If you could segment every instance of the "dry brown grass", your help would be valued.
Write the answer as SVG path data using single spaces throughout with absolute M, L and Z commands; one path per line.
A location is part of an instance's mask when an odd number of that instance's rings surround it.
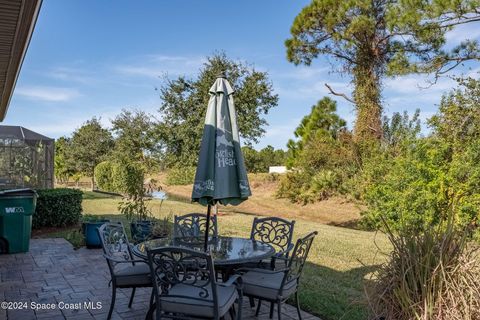
M 450 221 L 446 228 L 439 227 L 430 229 L 420 233 L 414 232 L 409 232 L 399 235 L 388 232 L 388 237 L 393 246 L 389 261 L 378 270 L 372 289 L 368 294 L 371 307 L 374 314 L 374 319 L 397 320 L 480 320 L 480 263 L 478 259 L 478 244 L 469 242 L 468 231 L 464 230 L 455 230 Z
M 250 183 L 252 195 L 249 199 L 238 206 L 234 207 L 219 207 L 219 212 L 236 212 L 256 215 L 273 216 L 279 216 L 291 219 L 301 219 L 331 225 L 340 226 L 355 227 L 360 218 L 360 213 L 362 209 L 361 205 L 355 203 L 339 197 L 333 198 L 316 203 L 304 205 L 293 203 L 286 199 L 279 199 L 275 198 L 275 194 L 278 182 L 262 181 L 251 179 Z M 192 190 L 192 185 L 174 186 L 162 185 L 165 191 L 171 196 L 189 201 Z

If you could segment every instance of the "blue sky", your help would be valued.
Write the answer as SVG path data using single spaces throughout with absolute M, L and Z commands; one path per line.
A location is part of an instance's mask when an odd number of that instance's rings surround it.
M 269 123 L 266 134 L 256 147 L 261 148 L 269 144 L 277 148 L 283 148 L 302 118 L 318 100 L 328 93 L 323 83 L 328 82 L 335 90 L 350 93 L 349 78 L 330 73 L 329 62 L 321 58 L 309 67 L 297 67 L 287 62 L 284 42 L 289 36 L 289 29 L 294 18 L 309 1 L 268 0 L 210 1 L 146 1 L 44 0 L 37 25 L 4 124 L 21 125 L 53 138 L 69 135 L 84 122 L 94 116 L 100 117 L 106 126 L 123 108 L 144 110 L 158 116 L 157 111 L 160 101 L 154 89 L 162 83 L 161 76 L 166 75 L 173 78 L 182 75 L 194 77 L 207 56 L 217 51 L 224 51 L 229 57 L 248 62 L 256 68 L 269 73 L 275 92 L 279 94 L 279 105 L 266 116 Z M 408 76 L 385 80 L 384 101 L 386 114 L 406 110 L 411 112 L 420 107 L 422 119 L 426 119 L 436 112 L 441 95 L 455 85 L 450 79 L 443 79 L 436 85 L 427 90 L 420 89 L 426 77 Z M 448 46 L 453 46 L 465 38 L 480 39 L 480 24 L 460 27 L 447 34 Z M 338 113 L 351 124 L 355 116 L 353 106 L 338 97 Z M 457 71 L 476 75 L 479 68 L 478 62 Z

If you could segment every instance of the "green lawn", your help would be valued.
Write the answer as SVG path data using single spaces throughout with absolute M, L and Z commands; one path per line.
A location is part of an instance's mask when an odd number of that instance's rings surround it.
M 298 219 L 295 228 L 295 237 L 304 235 L 316 229 L 319 233 L 310 252 L 309 261 L 304 273 L 300 292 L 302 308 L 321 317 L 325 320 L 341 319 L 358 320 L 366 318 L 366 306 L 364 296 L 364 283 L 378 264 L 382 262 L 382 254 L 379 254 L 377 246 L 385 251 L 389 248 L 387 239 L 381 234 L 325 225 L 320 223 Z M 117 206 L 118 198 L 90 193 L 86 193 L 84 197 L 83 206 L 85 214 L 102 215 L 111 219 L 125 221 L 123 217 L 118 214 Z M 254 215 L 228 212 L 218 217 L 219 227 L 219 233 L 224 235 L 248 237 Z M 161 210 L 159 210 L 160 203 L 155 201 L 151 203 L 155 216 L 160 217 L 170 214 L 182 214 L 190 212 L 206 212 L 205 207 L 180 201 L 167 200 L 163 202 Z M 56 232 L 56 236 L 69 237 L 75 241 L 79 238 L 70 231 Z

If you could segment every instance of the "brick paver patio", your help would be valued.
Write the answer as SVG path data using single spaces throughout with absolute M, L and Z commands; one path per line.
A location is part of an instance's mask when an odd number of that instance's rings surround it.
M 18 320 L 41 319 L 49 320 L 64 319 L 106 319 L 110 304 L 111 288 L 107 287 L 110 278 L 106 262 L 101 253 L 100 249 L 90 249 L 82 248 L 78 250 L 74 250 L 69 242 L 62 238 L 55 239 L 32 239 L 30 243 L 30 252 L 22 254 L 0 255 L 0 302 L 9 302 L 11 308 L 15 302 L 17 308 L 23 307 L 23 310 L 5 310 L 4 303 L 0 309 L 0 319 Z M 137 289 L 133 306 L 130 310 L 127 305 L 131 289 L 118 289 L 114 313 L 111 319 L 144 319 L 147 310 L 151 289 Z M 254 317 L 254 310 L 249 307 L 248 300 L 244 299 L 243 318 L 250 320 L 256 319 L 267 320 L 269 308 L 263 306 L 259 318 Z M 285 304 L 282 318 L 289 320 L 297 318 L 296 308 Z M 50 304 L 56 308 L 52 310 L 33 310 L 32 307 L 42 308 Z M 308 320 L 319 319 L 304 312 L 303 319 Z M 99 308 L 91 308 L 91 306 L 99 306 Z

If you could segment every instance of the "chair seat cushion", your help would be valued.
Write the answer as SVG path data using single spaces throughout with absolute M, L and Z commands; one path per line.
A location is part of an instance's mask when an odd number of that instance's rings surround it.
M 256 262 L 250 262 L 243 264 L 242 263 L 242 268 L 254 268 L 267 269 L 271 270 L 272 268 L 272 259 L 266 259 Z M 283 259 L 275 259 L 274 262 L 274 270 L 283 269 L 287 267 L 287 261 Z
M 212 296 L 212 290 L 210 285 L 204 288 L 208 290 L 208 295 L 204 300 L 200 295 L 202 290 L 191 285 L 177 284 L 170 289 L 167 295 L 162 295 L 160 298 L 160 303 L 162 311 L 169 313 L 179 313 L 201 317 L 214 317 L 214 308 Z M 238 296 L 235 285 L 225 287 L 218 285 L 217 290 L 218 303 L 219 309 L 218 313 L 219 317 L 225 315 L 234 303 Z
M 277 273 L 266 273 L 259 271 L 252 270 L 242 275 L 243 285 L 243 293 L 246 295 L 250 295 L 276 301 L 280 294 L 279 290 L 285 273 L 281 272 Z M 296 291 L 297 284 L 297 280 L 292 280 L 285 283 L 282 294 L 282 298 L 286 298 Z
M 148 286 L 152 284 L 149 266 L 145 263 L 139 263 L 131 264 L 123 263 L 116 266 L 119 268 L 114 271 L 116 279 L 117 287 L 127 286 Z

